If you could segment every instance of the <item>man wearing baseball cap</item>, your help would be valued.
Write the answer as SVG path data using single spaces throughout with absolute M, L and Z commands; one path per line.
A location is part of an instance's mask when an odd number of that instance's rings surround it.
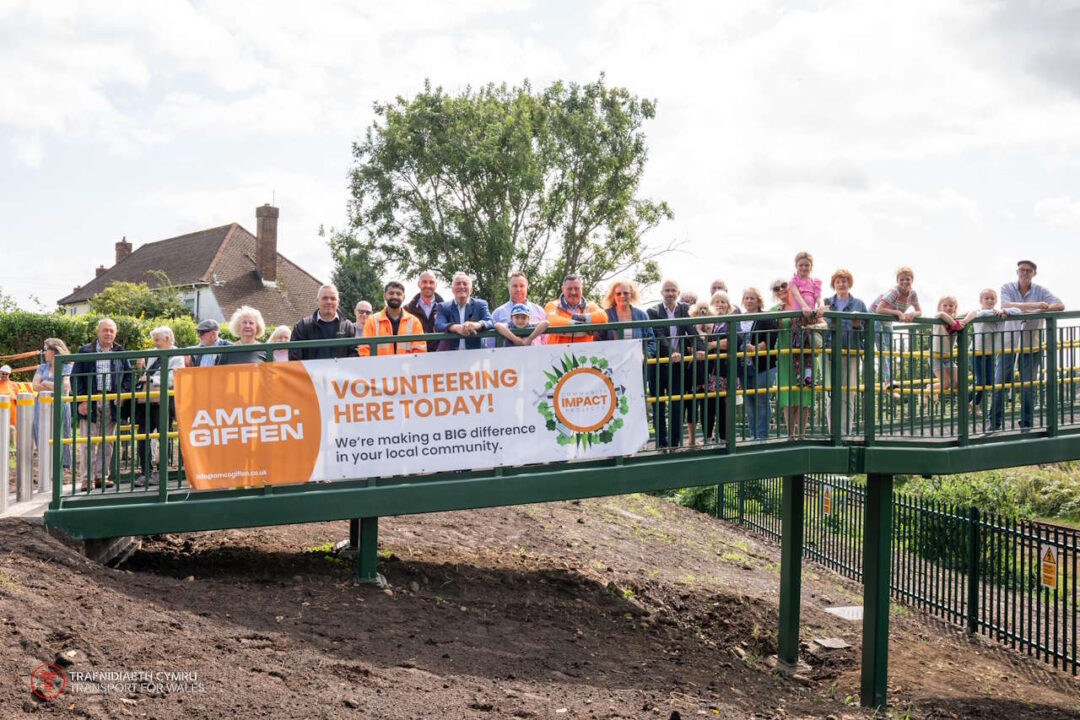
M 219 338 L 220 323 L 213 319 L 205 319 L 198 324 L 196 328 L 199 342 L 195 347 L 216 347 L 232 345 L 229 341 Z M 217 354 L 204 353 L 187 357 L 186 362 L 187 366 L 204 367 L 210 367 L 218 364 L 221 356 Z
M 1004 394 L 1001 385 L 1014 383 L 1014 367 L 1019 363 L 1021 406 L 1020 432 L 1028 432 L 1033 424 L 1034 390 L 1033 384 L 1039 374 L 1045 331 L 1044 320 L 1040 318 L 1024 320 L 1021 315 L 1065 310 L 1065 304 L 1048 289 L 1032 282 L 1038 270 L 1035 261 L 1024 259 L 1017 262 L 1017 281 L 1005 283 L 1000 290 L 1001 309 L 1016 308 L 1022 313 L 1005 322 L 1002 347 L 1005 352 L 996 360 L 992 413 L 992 429 L 997 430 L 1002 429 L 1004 417 Z

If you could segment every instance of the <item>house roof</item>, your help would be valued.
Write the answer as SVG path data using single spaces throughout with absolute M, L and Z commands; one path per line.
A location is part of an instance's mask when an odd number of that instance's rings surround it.
M 123 281 L 136 283 L 145 282 L 151 289 L 163 286 L 209 285 L 226 319 L 238 307 L 245 304 L 259 309 L 268 325 L 292 324 L 314 311 L 315 301 L 321 282 L 279 253 L 277 257 L 277 283 L 264 285 L 255 264 L 256 237 L 238 224 L 233 223 L 143 245 L 100 275 L 59 301 L 60 306 L 86 302 L 114 282 Z M 163 271 L 169 280 L 165 283 L 154 271 Z

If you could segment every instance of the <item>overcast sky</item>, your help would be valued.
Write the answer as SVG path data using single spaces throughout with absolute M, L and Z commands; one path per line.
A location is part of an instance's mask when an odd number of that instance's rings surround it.
M 682 252 L 662 259 L 664 273 L 701 292 L 718 276 L 734 290 L 790 275 L 795 251 L 811 250 L 820 277 L 843 265 L 855 273 L 855 294 L 868 301 L 891 284 L 896 265 L 913 265 L 925 311 L 944 293 L 958 294 L 963 309 L 975 305 L 979 288 L 1013 279 L 1016 258 L 1030 257 L 1039 263 L 1039 278 L 1075 310 L 1080 294 L 1068 281 L 1080 263 L 1080 2 L 735 2 L 536 2 L 493 0 L 420 3 L 170 2 L 0 2 L 0 212 L 4 221 L 0 287 L 28 307 L 31 293 L 48 306 L 114 260 L 113 244 L 124 235 L 136 245 L 235 221 L 254 232 L 254 209 L 272 198 L 281 209 L 278 250 L 320 278 L 329 278 L 331 262 L 317 228 L 344 224 L 351 143 L 373 122 L 372 103 L 419 92 L 426 77 L 450 92 L 491 82 L 546 84 L 558 79 L 587 83 L 606 71 L 608 82 L 659 102 L 657 118 L 646 125 L 650 156 L 642 194 L 670 202 L 676 217 L 650 233 L 649 243 L 682 242 Z

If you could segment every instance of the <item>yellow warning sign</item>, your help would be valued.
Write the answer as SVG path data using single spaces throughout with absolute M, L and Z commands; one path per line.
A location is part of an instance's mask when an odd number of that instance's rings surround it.
M 825 485 L 822 500 L 822 511 L 824 516 L 831 516 L 831 487 Z
M 1050 545 L 1045 545 L 1040 549 L 1041 567 L 1041 583 L 1044 588 L 1056 590 L 1058 577 L 1058 561 L 1057 548 Z

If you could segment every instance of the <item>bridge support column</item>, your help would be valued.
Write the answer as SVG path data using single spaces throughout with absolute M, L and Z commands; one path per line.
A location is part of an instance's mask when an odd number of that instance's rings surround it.
M 379 583 L 379 577 L 376 570 L 377 559 L 378 517 L 366 517 L 350 521 L 350 525 L 356 521 L 358 525 L 359 550 L 358 555 L 358 579 L 362 582 L 368 582 Z M 350 540 L 352 535 L 352 530 L 350 526 Z
M 804 505 L 804 495 L 805 479 L 803 474 L 784 477 L 782 481 L 782 519 L 779 618 L 778 661 L 790 667 L 796 666 L 799 659 L 801 587 L 801 568 L 803 549 Z
M 864 597 L 860 700 L 863 707 L 885 708 L 886 703 L 891 566 L 892 507 L 893 497 L 893 476 L 885 474 L 868 474 L 867 479 L 863 557 Z

